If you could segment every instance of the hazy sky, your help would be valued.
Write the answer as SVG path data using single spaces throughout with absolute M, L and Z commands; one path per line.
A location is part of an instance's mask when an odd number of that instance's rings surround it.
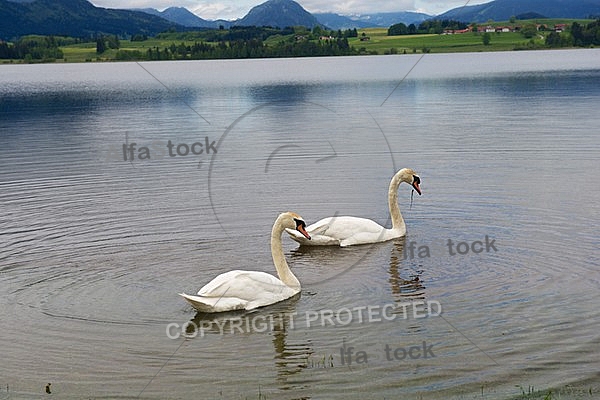
M 344 15 L 380 12 L 409 11 L 416 11 L 434 15 L 439 14 L 453 8 L 464 6 L 468 0 L 461 1 L 451 0 L 337 0 L 333 1 L 319 0 L 295 0 L 310 13 L 332 12 Z M 187 8 L 201 18 L 210 20 L 219 19 L 229 20 L 243 17 L 253 7 L 262 3 L 267 0 L 90 0 L 95 6 L 110 8 L 154 8 L 160 10 L 174 6 Z M 492 0 L 469 0 L 468 5 L 485 3 Z

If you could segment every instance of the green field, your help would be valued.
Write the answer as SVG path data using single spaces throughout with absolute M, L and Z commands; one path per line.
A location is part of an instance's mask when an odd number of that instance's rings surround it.
M 483 45 L 482 34 L 470 33 L 444 35 L 434 34 L 392 36 L 387 36 L 387 29 L 367 29 L 363 32 L 369 37 L 369 41 L 361 41 L 362 29 L 359 33 L 359 38 L 353 38 L 349 44 L 367 53 L 378 54 L 428 52 L 436 53 L 457 52 L 502 51 L 514 50 L 515 48 L 540 47 L 544 45 L 545 37 L 542 33 L 531 42 L 531 39 L 527 39 L 518 33 L 492 33 L 489 46 Z
M 527 39 L 522 34 L 513 32 L 501 33 L 491 33 L 489 45 L 484 45 L 481 33 L 468 33 L 444 35 L 435 34 L 417 35 L 387 36 L 387 28 L 369 28 L 359 30 L 359 37 L 350 39 L 350 45 L 371 54 L 409 53 L 426 51 L 431 53 L 498 51 L 507 51 L 525 49 L 545 48 L 545 38 L 551 31 L 539 31 L 535 38 Z M 584 25 L 594 20 L 554 19 L 540 19 L 538 20 L 520 20 L 513 23 L 507 21 L 484 23 L 478 25 L 483 26 L 508 26 L 533 24 L 543 24 L 550 28 L 557 24 L 565 23 L 570 27 L 574 21 Z M 363 34 L 368 37 L 369 41 L 360 41 Z
M 90 43 L 85 43 L 72 45 L 61 47 L 64 55 L 64 62 L 80 62 L 103 61 L 114 61 L 117 50 L 109 49 L 99 56 L 96 52 L 96 42 Z M 163 48 L 171 46 L 173 43 L 178 44 L 182 43 L 189 44 L 193 44 L 195 41 L 178 41 L 150 38 L 148 40 L 142 41 L 137 41 L 121 40 L 119 50 L 129 51 L 134 50 L 145 52 L 150 48 L 158 47 Z
M 518 33 L 492 33 L 489 46 L 483 45 L 481 34 L 467 33 L 463 34 L 447 35 L 430 34 L 422 35 L 387 36 L 387 29 L 372 28 L 359 31 L 359 38 L 350 38 L 348 43 L 365 54 L 393 54 L 430 52 L 435 53 L 463 52 L 502 51 L 511 51 L 516 49 L 543 48 L 546 33 L 540 32 L 539 36 L 533 39 L 527 39 Z M 65 62 L 113 61 L 117 50 L 108 50 L 101 55 L 96 54 L 96 46 L 94 42 L 67 46 L 61 48 L 64 54 Z M 143 42 L 132 42 L 122 39 L 120 50 L 138 50 L 144 52 L 149 48 L 159 47 L 163 48 L 182 43 L 193 45 L 194 41 L 181 41 L 149 39 Z M 359 39 L 363 31 L 371 39 L 363 42 Z M 269 43 L 270 39 L 264 42 Z M 281 36 L 277 40 L 282 40 Z
M 545 48 L 545 39 L 550 31 L 540 31 L 534 38 L 528 39 L 521 34 L 516 32 L 496 33 L 491 33 L 489 46 L 483 44 L 483 34 L 470 32 L 466 33 L 445 35 L 433 34 L 387 36 L 387 28 L 369 28 L 359 30 L 359 38 L 353 38 L 349 41 L 350 45 L 364 52 L 371 54 L 416 53 L 428 52 L 435 53 L 462 52 L 503 51 L 508 51 L 526 49 Z M 364 33 L 370 39 L 366 41 L 360 41 Z

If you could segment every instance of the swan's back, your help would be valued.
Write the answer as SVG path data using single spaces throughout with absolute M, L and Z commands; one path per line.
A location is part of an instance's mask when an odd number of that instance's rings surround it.
M 275 276 L 264 272 L 258 271 L 233 270 L 222 274 L 218 276 L 203 287 L 198 292 L 198 296 L 209 297 L 234 297 L 250 301 L 256 299 L 260 294 L 279 293 L 287 288 L 291 289 Z
M 379 233 L 385 228 L 379 224 L 372 220 L 365 218 L 350 216 L 338 216 L 325 218 L 307 227 L 307 231 L 319 234 L 336 237 L 342 240 L 360 232 Z

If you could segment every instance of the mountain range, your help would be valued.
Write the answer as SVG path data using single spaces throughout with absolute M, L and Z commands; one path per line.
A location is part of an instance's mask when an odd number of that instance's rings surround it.
M 380 13 L 352 16 L 343 16 L 331 13 L 311 14 L 294 0 L 269 0 L 251 9 L 245 17 L 234 21 L 218 20 L 204 20 L 183 7 L 172 7 L 162 11 L 151 9 L 136 9 L 132 10 L 108 9 L 94 6 L 88 0 L 0 0 L 0 39 L 9 40 L 28 34 L 59 35 L 78 37 L 93 37 L 99 34 L 111 34 L 127 37 L 137 34 L 152 36 L 167 30 L 186 30 L 206 28 L 229 28 L 233 26 L 268 26 L 284 28 L 288 26 L 325 27 L 332 29 L 344 29 L 374 27 L 387 27 L 401 22 L 408 25 L 412 23 L 416 25 L 435 16 L 412 12 Z M 459 7 L 434 17 L 440 19 L 451 19 L 468 22 L 504 21 L 514 16 L 529 15 L 551 18 L 587 18 L 600 16 L 600 0 L 496 0 L 480 5 Z
M 132 9 L 132 11 L 139 11 L 160 17 L 182 26 L 193 28 L 219 28 L 219 26 L 223 26 L 225 28 L 232 26 L 232 21 L 222 20 L 207 20 L 200 17 L 183 7 L 170 7 L 162 11 L 152 8 Z
M 234 25 L 241 26 L 253 25 L 262 26 L 268 25 L 282 28 L 288 26 L 298 25 L 312 27 L 319 24 L 333 30 L 374 27 L 388 27 L 401 21 L 407 25 L 412 23 L 418 24 L 434 16 L 428 14 L 412 12 L 396 12 L 365 14 L 353 16 L 344 16 L 333 13 L 315 13 L 311 15 L 297 3 L 288 0 L 272 0 L 255 7 L 243 18 L 231 21 L 223 20 L 204 20 L 183 7 L 170 7 L 160 12 L 154 8 L 134 9 L 140 11 L 165 18 L 170 21 L 187 27 L 204 28 L 216 28 L 220 27 L 229 28 Z M 294 3 L 289 8 L 285 5 Z M 277 9 L 286 10 L 281 12 Z
M 459 20 L 465 22 L 475 22 L 479 23 L 491 20 L 496 21 L 506 21 L 513 17 L 524 16 L 519 19 L 525 19 L 529 16 L 534 15 L 538 18 L 572 18 L 576 19 L 595 18 L 600 17 L 600 0 L 496 0 L 491 2 L 478 5 L 455 8 L 437 16 L 440 19 L 448 19 Z

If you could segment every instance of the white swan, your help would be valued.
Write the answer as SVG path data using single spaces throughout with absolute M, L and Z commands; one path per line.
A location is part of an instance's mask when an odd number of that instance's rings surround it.
M 185 299 L 198 311 L 210 313 L 238 310 L 249 310 L 279 302 L 300 293 L 301 287 L 299 282 L 290 269 L 284 256 L 281 238 L 284 229 L 288 228 L 301 234 L 309 241 L 310 237 L 305 229 L 306 225 L 301 216 L 291 212 L 286 212 L 279 215 L 273 226 L 271 234 L 271 251 L 273 260 L 279 279 L 272 275 L 264 272 L 254 271 L 235 270 L 219 275 L 199 290 L 196 295 L 179 294 Z
M 392 221 L 392 228 L 388 229 L 369 219 L 349 216 L 339 216 L 324 218 L 307 227 L 306 230 L 311 237 L 310 241 L 306 240 L 294 230 L 286 229 L 287 233 L 296 241 L 302 245 L 337 245 L 342 247 L 355 245 L 381 242 L 404 236 L 406 232 L 406 226 L 398 205 L 398 187 L 403 182 L 409 183 L 421 196 L 420 178 L 413 169 L 405 168 L 400 170 L 392 177 L 389 187 L 388 196 L 389 208 Z

